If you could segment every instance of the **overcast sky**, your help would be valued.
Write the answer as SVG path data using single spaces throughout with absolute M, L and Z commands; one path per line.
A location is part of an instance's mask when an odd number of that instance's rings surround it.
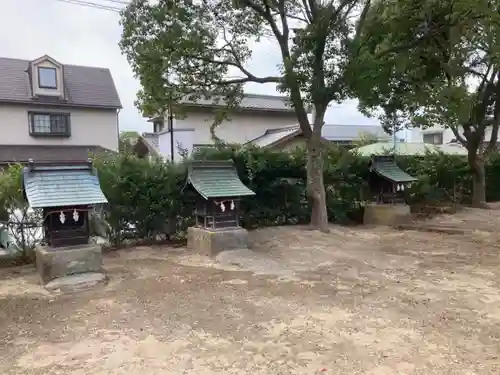
M 81 6 L 57 0 L 0 0 L 0 54 L 4 57 L 18 58 L 31 60 L 46 54 L 63 64 L 85 65 L 110 68 L 124 108 L 120 115 L 120 124 L 121 130 L 151 131 L 149 125 L 138 112 L 133 103 L 139 86 L 133 75 L 125 57 L 121 55 L 118 45 L 121 33 L 118 13 L 110 11 Z M 376 120 L 366 118 L 357 111 L 355 102 L 350 102 L 340 105 L 332 105 L 327 114 L 326 124 L 377 124 Z M 273 74 L 279 59 L 277 48 L 270 42 L 255 46 L 253 59 L 249 69 L 257 74 Z M 255 84 L 248 87 L 247 92 L 261 94 L 277 94 L 273 87 Z M 118 7 L 127 0 L 86 0 L 84 1 Z

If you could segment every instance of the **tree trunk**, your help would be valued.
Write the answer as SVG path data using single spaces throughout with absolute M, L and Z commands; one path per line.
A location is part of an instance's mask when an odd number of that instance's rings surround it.
M 468 156 L 468 160 L 471 170 L 473 178 L 472 206 L 482 208 L 486 207 L 486 192 L 485 169 L 483 155 L 478 155 L 476 150 L 469 150 Z
M 307 141 L 307 187 L 308 197 L 311 208 L 311 220 L 310 224 L 313 229 L 317 229 L 323 232 L 328 232 L 328 217 L 326 201 L 326 196 L 323 173 L 324 165 L 323 147 L 320 134 L 319 132 L 313 131 L 312 135 Z

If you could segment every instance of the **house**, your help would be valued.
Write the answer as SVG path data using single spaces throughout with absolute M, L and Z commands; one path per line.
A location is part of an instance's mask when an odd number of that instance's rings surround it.
M 0 140 L 0 164 L 16 162 L 27 162 L 29 158 L 39 162 L 81 161 L 88 158 L 89 152 L 101 152 L 107 150 L 118 151 L 118 114 L 122 106 L 109 69 L 63 64 L 46 55 L 31 61 L 9 58 L 0 58 L 0 123 L 2 127 L 2 136 Z
M 420 142 L 437 145 L 440 144 L 457 143 L 457 140 L 453 132 L 450 128 L 446 128 L 438 126 L 428 128 L 424 129 L 416 128 L 411 129 L 411 142 Z M 484 142 L 488 143 L 491 137 L 491 128 L 486 128 L 485 133 Z
M 361 141 L 365 136 L 379 141 L 387 140 L 389 137 L 380 126 L 364 125 L 333 125 L 325 124 L 322 129 L 322 136 L 324 140 L 338 145 L 350 147 L 354 145 L 356 141 Z M 269 129 L 262 135 L 247 143 L 260 147 L 265 147 L 283 150 L 290 150 L 303 145 L 304 141 L 301 130 L 297 124 L 293 126 L 286 127 L 279 129 Z
M 185 118 L 173 120 L 173 133 L 169 130 L 168 121 L 168 116 L 155 118 L 150 120 L 153 124 L 153 132 L 143 133 L 137 144 L 136 152 L 141 156 L 155 154 L 171 159 L 172 140 L 174 145 L 174 159 L 180 157 L 179 150 L 185 150 L 189 153 L 196 148 L 213 146 L 214 142 L 211 135 L 210 128 L 214 121 L 215 112 L 222 105 L 209 100 L 203 99 L 196 102 L 182 102 Z M 246 94 L 239 106 L 229 115 L 229 119 L 220 124 L 215 130 L 217 137 L 227 143 L 245 144 L 261 136 L 269 129 L 280 129 L 296 123 L 296 116 L 294 110 L 289 106 L 287 97 L 252 94 Z
M 288 106 L 288 101 L 286 97 L 251 94 L 246 94 L 239 108 L 230 115 L 230 120 L 224 122 L 215 129 L 216 134 L 219 138 L 228 143 L 265 147 L 288 150 L 303 145 L 303 139 L 294 110 Z M 184 152 L 190 154 L 193 149 L 214 145 L 209 129 L 213 122 L 214 111 L 218 107 L 209 101 L 204 100 L 194 103 L 184 103 L 187 114 L 186 119 L 174 120 L 174 132 L 169 132 L 168 119 L 158 118 L 152 119 L 154 132 L 144 133 L 136 145 L 136 151 L 139 156 L 156 155 L 170 158 L 173 143 L 174 160 L 179 160 Z M 389 137 L 380 126 L 360 125 L 325 125 L 323 129 L 323 138 L 327 141 L 348 146 L 368 135 L 376 140 L 385 140 Z
M 451 129 L 438 126 L 427 128 L 426 129 L 414 128 L 410 129 L 410 134 L 411 142 L 431 144 L 435 145 L 439 145 L 446 144 L 454 142 L 455 138 L 456 138 Z
M 411 129 L 411 142 L 419 142 L 436 145 L 441 145 L 456 144 L 465 149 L 462 145 L 458 142 L 456 137 L 451 129 L 438 126 L 428 128 L 424 129 L 416 128 Z M 491 128 L 485 128 L 485 134 L 483 144 L 484 148 L 488 145 L 491 138 Z M 500 150 L 500 142 L 497 142 L 496 147 Z

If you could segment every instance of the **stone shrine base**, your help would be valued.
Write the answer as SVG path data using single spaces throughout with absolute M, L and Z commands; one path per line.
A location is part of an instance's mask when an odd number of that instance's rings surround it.
M 94 273 L 102 274 L 103 276 L 101 246 L 93 244 L 91 245 L 84 245 L 65 247 L 55 249 L 47 247 L 37 247 L 35 251 L 36 257 L 36 267 L 41 279 L 42 283 L 46 286 L 53 280 L 79 274 Z
M 187 248 L 203 255 L 214 256 L 223 251 L 248 248 L 248 231 L 240 227 L 212 230 L 196 227 L 188 227 Z
M 365 206 L 364 216 L 363 223 L 369 225 L 387 225 L 392 226 L 400 223 L 409 217 L 411 213 L 409 205 L 403 204 L 380 204 L 370 203 Z

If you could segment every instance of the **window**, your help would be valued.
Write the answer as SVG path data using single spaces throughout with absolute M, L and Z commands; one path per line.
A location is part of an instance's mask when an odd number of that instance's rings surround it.
M 38 67 L 38 80 L 39 86 L 40 88 L 49 89 L 57 89 L 57 72 L 56 68 L 46 67 Z
M 423 137 L 423 141 L 424 143 L 438 145 L 443 144 L 443 134 L 441 133 L 430 133 L 428 134 L 424 134 Z
M 30 134 L 34 136 L 61 136 L 70 137 L 70 118 L 69 114 L 61 113 L 30 113 Z
M 162 120 L 156 120 L 153 122 L 154 132 L 156 133 L 162 131 L 164 128 L 164 121 Z

